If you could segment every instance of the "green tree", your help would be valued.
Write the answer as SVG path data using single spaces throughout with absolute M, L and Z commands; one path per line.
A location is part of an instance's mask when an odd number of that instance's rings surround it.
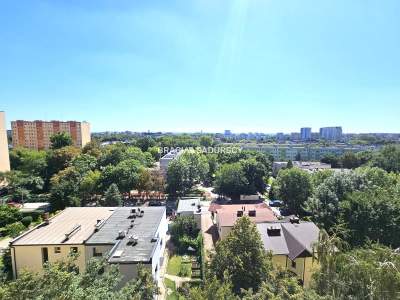
M 9 207 L 8 205 L 0 205 L 0 227 L 3 227 L 7 225 L 8 224 L 14 223 L 18 221 L 22 218 L 22 215 L 18 209 L 13 207 Z
M 10 159 L 11 169 L 31 174 L 36 176 L 45 177 L 47 165 L 46 156 L 46 151 L 38 151 L 30 149 L 24 148 L 16 148 L 10 151 Z
M 81 206 L 81 199 L 79 193 L 80 183 L 82 178 L 81 174 L 77 171 L 75 167 L 69 167 L 59 172 L 51 178 L 50 201 L 53 210 L 63 209 L 70 206 Z
M 210 266 L 211 274 L 215 275 L 219 280 L 230 279 L 232 283 L 232 290 L 238 295 L 242 289 L 248 290 L 250 288 L 257 292 L 263 281 L 265 281 L 271 269 L 271 261 L 265 250 L 259 233 L 254 223 L 247 217 L 243 217 L 238 219 L 228 236 L 217 244 L 215 253 L 212 258 Z
M 367 248 L 356 249 L 348 252 L 340 252 L 335 244 L 328 241 L 323 248 L 330 251 L 321 252 L 325 258 L 322 262 L 320 259 L 321 268 L 314 276 L 314 287 L 320 295 L 329 296 L 333 299 L 343 300 L 352 299 L 364 299 L 381 300 L 398 299 L 400 288 L 400 256 L 391 249 L 377 245 L 372 245 Z
M 10 198 L 15 201 L 19 201 L 24 202 L 31 199 L 32 193 L 36 194 L 42 191 L 44 186 L 44 182 L 42 178 L 38 176 L 32 175 L 30 173 L 26 173 L 19 171 L 8 171 L 10 172 L 0 173 L 0 182 L 4 180 L 9 184 L 5 187 Z
M 312 196 L 307 201 L 304 206 L 305 210 L 313 215 L 313 220 L 326 229 L 328 229 L 338 223 L 340 202 L 345 198 L 346 194 L 351 192 L 361 187 L 361 180 L 357 174 L 353 172 L 347 173 L 331 173 L 331 175 L 326 177 L 324 181 L 314 189 Z
M 321 161 L 323 163 L 330 164 L 332 168 L 339 168 L 340 166 L 340 162 L 339 157 L 333 154 L 328 154 L 322 158 Z
M 249 194 L 250 191 L 249 186 L 249 182 L 246 176 L 246 174 L 241 163 L 237 162 L 238 163 L 225 164 L 220 167 L 216 174 L 215 179 L 215 189 L 217 193 L 228 196 L 234 200 L 238 200 L 241 194 Z
M 82 152 L 83 154 L 87 154 L 92 156 L 96 158 L 97 159 L 100 157 L 101 153 L 100 143 L 96 140 L 93 139 L 83 147 Z
M 177 216 L 171 226 L 170 231 L 172 239 L 176 241 L 181 237 L 186 235 L 192 238 L 196 238 L 198 234 L 199 230 L 197 227 L 197 224 L 193 216 Z
M 372 165 L 378 167 L 382 168 L 388 172 L 394 172 L 399 173 L 400 171 L 400 146 L 396 145 L 387 145 L 380 150 L 378 154 L 376 154 L 372 161 Z
M 73 143 L 71 136 L 68 133 L 64 132 L 54 133 L 50 138 L 51 146 L 52 149 L 59 149 L 67 146 L 71 146 Z
M 158 294 L 158 290 L 154 282 L 150 271 L 142 266 L 138 266 L 138 274 L 137 278 L 129 282 L 121 289 L 117 288 L 121 280 L 121 275 L 118 270 L 117 266 L 107 265 L 105 260 L 94 259 L 89 261 L 84 272 L 79 273 L 75 264 L 76 258 L 72 257 L 68 260 L 46 265 L 42 273 L 22 272 L 16 280 L 8 282 L 0 286 L 0 299 L 13 299 L 17 300 L 34 299 L 60 299 L 69 300 L 80 299 L 84 300 L 95 299 L 138 300 L 152 300 Z
M 118 186 L 114 183 L 110 185 L 110 186 L 105 193 L 104 197 L 103 206 L 110 206 L 108 207 L 121 206 L 122 204 L 122 197 L 118 189 Z
M 103 190 L 107 189 L 111 184 L 115 183 L 118 187 L 121 192 L 128 192 L 137 187 L 139 180 L 140 172 L 143 166 L 140 162 L 134 159 L 129 159 L 122 161 L 115 166 L 109 165 L 105 167 L 101 175 L 101 185 Z
M 266 185 L 266 177 L 268 173 L 267 168 L 263 164 L 259 162 L 254 158 L 249 158 L 241 161 L 240 162 L 244 172 L 247 180 L 249 184 L 248 191 L 249 194 L 254 194 L 258 192 L 264 192 Z
M 48 167 L 46 172 L 47 174 L 46 181 L 49 182 L 52 176 L 62 170 L 68 167 L 75 157 L 77 157 L 81 153 L 80 149 L 72 146 L 68 146 L 60 149 L 52 150 L 48 151 L 46 159 Z
M 99 190 L 100 180 L 101 176 L 101 172 L 99 170 L 95 170 L 93 171 L 89 171 L 85 174 L 84 175 L 80 181 L 79 186 L 79 192 L 81 196 L 82 202 L 82 203 L 86 204 L 87 202 L 91 201 L 93 197 Z
M 345 224 L 349 232 L 347 240 L 353 246 L 361 246 L 370 241 L 378 242 L 395 248 L 400 247 L 400 216 L 400 185 L 397 190 L 379 189 L 373 191 L 369 190 L 365 191 L 357 191 L 347 195 L 346 199 L 340 203 L 340 221 Z
M 361 161 L 358 159 L 357 155 L 352 152 L 346 152 L 346 153 L 342 155 L 340 159 L 340 163 L 343 168 L 352 169 L 354 169 L 360 166 L 361 165 Z
M 148 149 L 155 146 L 156 144 L 156 143 L 153 138 L 149 137 L 143 137 L 136 140 L 136 146 L 138 147 L 144 152 L 148 151 Z
M 170 163 L 168 167 L 167 174 L 167 188 L 168 192 L 175 195 L 184 194 L 193 187 L 196 182 L 204 181 L 207 179 L 207 175 L 209 171 L 209 167 L 207 159 L 205 155 L 192 151 L 186 151 Z
M 212 147 L 214 145 L 214 141 L 212 137 L 207 135 L 204 135 L 200 137 L 200 142 L 199 140 L 200 146 L 205 147 Z
M 304 211 L 303 207 L 309 196 L 311 196 L 312 191 L 312 187 L 311 178 L 308 172 L 302 170 L 298 168 L 293 168 L 291 169 L 286 169 L 282 170 L 278 173 L 277 180 L 274 182 L 275 186 L 275 191 L 277 195 L 283 202 L 285 208 L 292 214 L 303 215 Z
M 185 295 L 185 299 L 192 300 L 239 300 L 240 298 L 232 292 L 232 284 L 229 279 L 225 279 L 221 281 L 216 278 L 215 276 L 211 276 L 211 278 L 207 278 L 203 286 L 190 289 L 188 295 Z

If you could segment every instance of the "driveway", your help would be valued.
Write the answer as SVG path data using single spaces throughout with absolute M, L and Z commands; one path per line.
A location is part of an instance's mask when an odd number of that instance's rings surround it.
M 218 240 L 218 233 L 217 228 L 214 224 L 211 218 L 211 213 L 207 210 L 202 213 L 201 218 L 201 228 L 203 236 L 204 245 L 206 256 L 206 260 L 209 260 L 209 255 L 210 253 L 214 253 L 215 249 L 215 245 Z

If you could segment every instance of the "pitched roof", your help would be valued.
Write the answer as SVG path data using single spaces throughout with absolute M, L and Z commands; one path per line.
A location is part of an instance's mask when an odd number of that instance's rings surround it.
M 265 222 L 269 222 L 276 221 L 277 219 L 272 210 L 268 206 L 261 204 L 236 204 L 234 205 L 220 205 L 219 208 L 216 208 L 216 213 L 218 214 L 219 226 L 224 227 L 230 227 L 234 225 L 238 218 L 237 213 L 239 211 L 243 211 L 243 215 L 249 216 L 253 222 L 258 223 Z M 249 215 L 249 211 L 256 211 L 256 216 L 250 216 Z
M 319 233 L 319 228 L 312 222 L 300 222 L 299 224 L 287 222 L 274 222 L 270 223 L 257 224 L 257 227 L 260 233 L 264 246 L 267 251 L 272 251 L 273 254 L 278 255 L 288 255 L 291 260 L 292 260 L 305 254 L 311 256 L 313 252 L 313 244 L 318 241 Z M 268 234 L 268 231 L 271 227 L 281 231 L 279 235 L 274 235 Z
M 64 244 L 82 244 L 93 233 L 98 220 L 104 220 L 109 218 L 113 212 L 115 208 L 105 207 L 70 207 L 50 219 L 49 225 L 41 224 L 11 241 L 12 245 L 41 245 Z M 67 240 L 66 234 L 73 232 Z

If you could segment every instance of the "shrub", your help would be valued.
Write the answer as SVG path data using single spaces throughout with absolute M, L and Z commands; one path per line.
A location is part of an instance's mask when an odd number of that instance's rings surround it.
M 26 227 L 20 222 L 14 222 L 16 223 L 9 224 L 5 227 L 7 231 L 8 235 L 9 235 L 14 238 L 14 237 L 18 236 L 21 232 L 25 230 Z
M 21 223 L 26 227 L 30 227 L 28 226 L 32 223 L 33 219 L 32 216 L 27 216 L 21 219 Z
M 179 276 L 184 277 L 190 277 L 191 275 L 191 267 L 190 263 L 182 263 L 181 266 L 180 273 L 179 271 Z

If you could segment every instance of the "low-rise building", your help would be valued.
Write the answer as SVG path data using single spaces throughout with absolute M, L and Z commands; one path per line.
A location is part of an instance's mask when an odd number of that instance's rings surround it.
M 115 209 L 104 207 L 80 207 L 78 208 L 68 208 L 54 217 L 37 226 L 16 238 L 10 243 L 13 272 L 15 278 L 17 278 L 22 270 L 26 270 L 36 272 L 41 272 L 45 263 L 50 263 L 65 259 L 67 258 L 71 251 L 80 253 L 75 264 L 82 272 L 85 268 L 87 259 L 84 242 L 93 234 L 97 223 L 110 217 Z
M 131 280 L 137 276 L 137 265 L 141 264 L 151 269 L 154 280 L 159 280 L 159 271 L 163 262 L 163 257 L 166 241 L 167 223 L 165 207 L 156 207 L 134 208 L 124 207 L 122 208 L 117 208 L 109 218 L 103 224 L 99 224 L 98 228 L 85 243 L 85 256 L 89 259 L 93 257 L 106 256 L 108 263 L 117 265 L 123 278 L 122 277 L 121 285 Z
M 216 224 L 218 229 L 219 237 L 220 239 L 224 239 L 229 233 L 236 222 L 240 217 L 247 216 L 255 223 L 272 222 L 277 220 L 275 215 L 268 205 L 263 203 L 259 204 L 243 204 L 221 205 L 216 205 L 210 206 L 210 210 L 213 214 L 216 220 Z
M 293 167 L 295 167 L 306 171 L 313 172 L 322 170 L 331 169 L 331 165 L 329 164 L 319 162 L 303 161 L 293 161 Z M 272 165 L 273 172 L 273 176 L 276 176 L 279 172 L 282 169 L 287 167 L 288 162 L 282 162 L 276 161 L 278 162 L 273 162 L 273 167 Z
M 297 218 L 293 218 L 288 221 L 281 221 L 257 224 L 257 228 L 260 234 L 266 251 L 271 252 L 272 256 L 272 262 L 275 266 L 279 266 L 294 273 L 305 286 L 309 285 L 313 273 L 318 267 L 317 255 L 315 249 L 315 245 L 319 237 L 319 229 L 313 222 L 301 222 Z
M 177 209 L 176 214 L 178 216 L 193 216 L 197 224 L 198 228 L 201 228 L 201 217 L 203 210 L 202 212 L 201 200 L 198 196 L 193 198 L 183 198 L 179 200 Z
M 18 277 L 22 270 L 41 272 L 45 263 L 50 263 L 66 259 L 71 252 L 79 253 L 76 264 L 80 271 L 84 271 L 88 260 L 94 257 L 105 257 L 109 264 L 117 264 L 123 278 L 121 284 L 125 283 L 135 277 L 137 273 L 137 267 L 139 263 L 151 269 L 154 279 L 158 279 L 158 272 L 162 263 L 167 227 L 167 222 L 165 212 L 165 207 L 148 207 L 142 208 L 120 207 L 116 208 L 104 207 L 77 207 L 75 208 L 68 208 L 55 216 L 13 240 L 10 244 L 14 277 Z
M 161 172 L 165 175 L 167 174 L 168 166 L 171 162 L 172 161 L 180 156 L 183 152 L 176 149 L 174 149 L 169 152 L 162 157 L 160 159 L 160 168 Z

